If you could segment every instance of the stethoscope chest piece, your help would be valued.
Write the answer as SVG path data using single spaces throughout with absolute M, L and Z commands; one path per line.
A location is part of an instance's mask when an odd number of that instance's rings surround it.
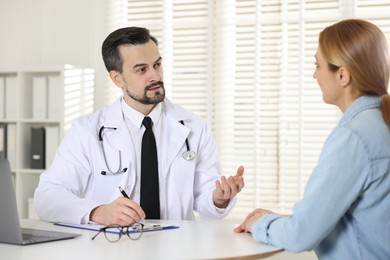
M 187 150 L 188 151 L 183 152 L 182 156 L 185 160 L 189 161 L 195 159 L 197 155 L 196 152 L 190 150 L 188 139 L 187 137 L 185 141 L 185 142 Z M 180 121 L 179 122 L 183 125 L 184 125 L 184 121 L 182 120 Z
M 193 151 L 184 151 L 182 155 L 184 159 L 188 161 L 192 160 L 196 158 L 196 153 Z

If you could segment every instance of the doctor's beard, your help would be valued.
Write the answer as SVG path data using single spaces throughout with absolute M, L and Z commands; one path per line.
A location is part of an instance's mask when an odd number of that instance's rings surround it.
M 157 104 L 163 101 L 165 97 L 165 92 L 164 83 L 160 81 L 152 83 L 145 88 L 143 96 L 138 96 L 135 94 L 130 92 L 130 90 L 126 87 L 128 86 L 125 87 L 127 95 L 134 100 L 142 104 L 147 105 L 152 105 Z M 156 85 L 160 85 L 160 90 L 154 93 L 156 94 L 152 97 L 148 97 L 147 95 L 147 91 Z

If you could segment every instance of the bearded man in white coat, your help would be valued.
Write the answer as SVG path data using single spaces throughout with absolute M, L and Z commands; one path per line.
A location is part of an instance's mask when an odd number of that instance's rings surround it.
M 52 164 L 42 175 L 34 195 L 34 201 L 36 212 L 41 219 L 52 222 L 85 223 L 92 221 L 100 224 L 125 226 L 149 217 L 140 203 L 141 198 L 141 161 L 142 137 L 146 128 L 141 124 L 145 116 L 152 119 L 157 152 L 158 170 L 158 187 L 155 191 L 159 199 L 158 219 L 193 220 L 195 211 L 203 218 L 223 218 L 230 212 L 235 203 L 235 196 L 244 188 L 243 167 L 239 167 L 236 174 L 227 178 L 222 175 L 215 141 L 208 125 L 199 117 L 193 113 L 173 104 L 166 98 L 163 80 L 162 59 L 160 55 L 157 41 L 146 28 L 128 27 L 113 31 L 104 41 L 102 47 L 103 60 L 113 83 L 123 91 L 123 95 L 110 106 L 103 108 L 91 115 L 84 116 L 74 121 L 71 128 L 59 146 Z

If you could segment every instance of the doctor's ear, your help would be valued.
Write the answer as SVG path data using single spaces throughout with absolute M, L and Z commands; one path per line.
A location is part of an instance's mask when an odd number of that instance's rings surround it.
M 123 88 L 124 86 L 122 75 L 120 72 L 113 70 L 109 72 L 109 75 L 111 79 L 116 86 L 120 88 Z

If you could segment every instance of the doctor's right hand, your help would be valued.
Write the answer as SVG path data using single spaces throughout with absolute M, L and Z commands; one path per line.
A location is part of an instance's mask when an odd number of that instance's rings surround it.
M 90 220 L 95 222 L 99 224 L 107 225 L 112 225 L 127 226 L 131 224 L 139 221 L 145 218 L 145 214 L 139 204 L 127 198 L 122 197 L 118 197 L 116 200 L 109 204 L 105 205 L 101 205 L 92 210 L 90 216 Z

